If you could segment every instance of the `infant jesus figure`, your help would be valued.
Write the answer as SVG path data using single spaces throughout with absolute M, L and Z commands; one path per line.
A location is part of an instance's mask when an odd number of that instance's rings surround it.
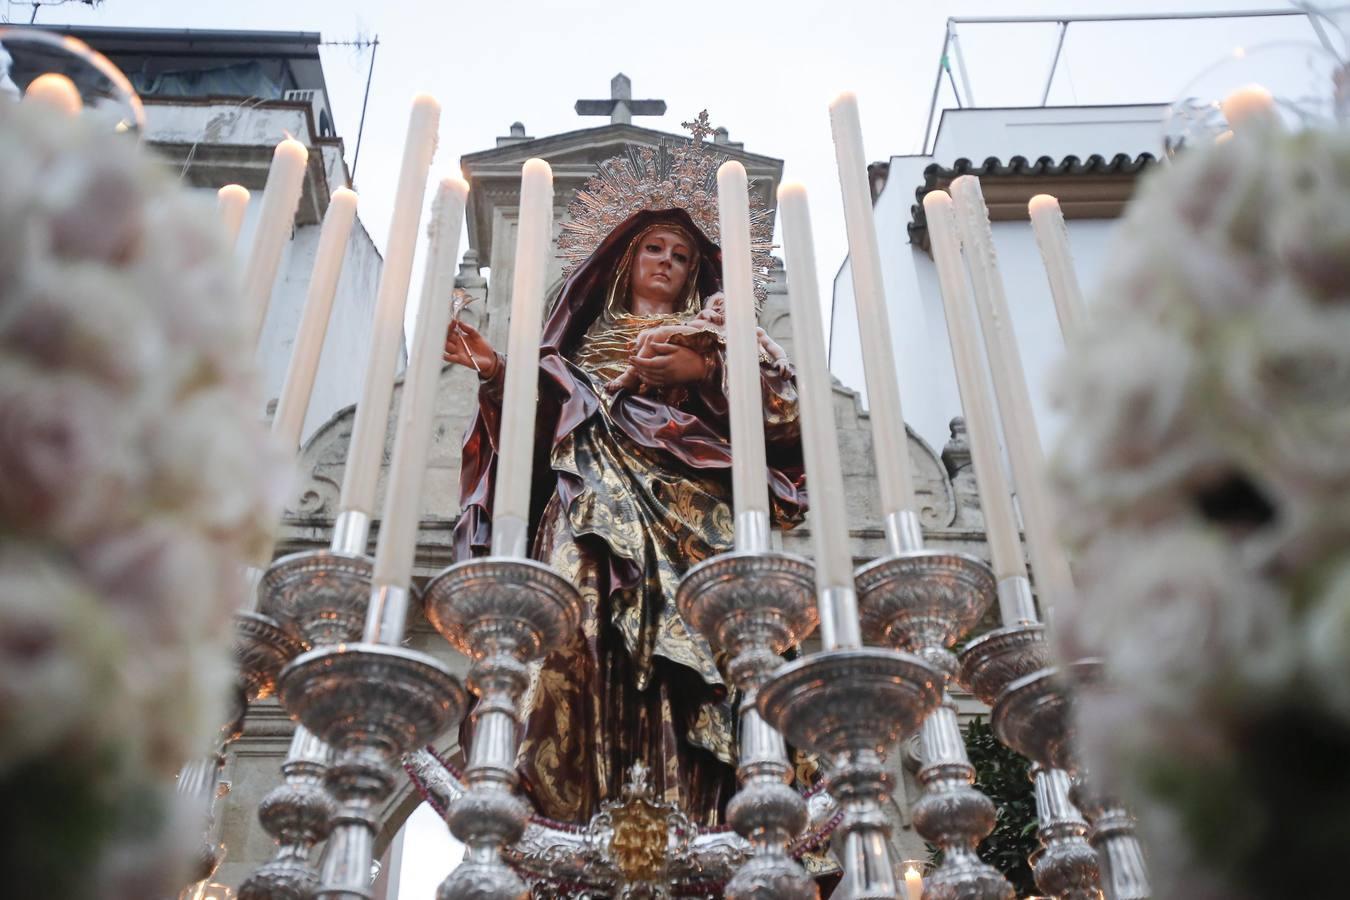
M 687 322 L 656 326 L 643 331 L 632 346 L 632 356 L 646 358 L 654 352 L 659 353 L 665 344 L 686 347 L 702 354 L 706 364 L 707 377 L 711 377 L 717 370 L 716 357 L 720 346 L 724 344 L 724 330 L 725 325 L 724 294 L 720 291 L 707 298 L 702 310 Z M 789 378 L 793 374 L 791 363 L 782 347 L 769 337 L 763 327 L 755 326 L 759 349 L 760 361 L 784 376 Z M 650 387 L 643 383 L 637 367 L 630 363 L 621 374 L 604 387 L 611 394 L 624 390 L 643 393 Z

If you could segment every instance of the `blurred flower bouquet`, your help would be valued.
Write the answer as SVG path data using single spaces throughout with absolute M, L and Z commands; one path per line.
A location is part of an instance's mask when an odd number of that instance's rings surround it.
M 1082 753 L 1096 775 L 1122 791 L 1137 813 L 1160 897 L 1210 898 L 1343 896 L 1345 852 L 1350 842 L 1350 135 L 1343 131 L 1288 132 L 1257 125 L 1153 174 L 1128 212 L 1093 320 L 1073 344 L 1059 384 L 1070 420 L 1055 463 L 1066 529 L 1078 548 L 1080 603 L 1056 622 L 1065 657 L 1102 656 L 1110 689 L 1081 701 Z
M 0 864 L 10 897 L 151 899 L 173 888 L 200 842 L 200 823 L 174 828 L 173 775 L 188 758 L 209 753 L 224 717 L 232 682 L 230 614 L 240 600 L 242 564 L 262 543 L 275 519 L 279 467 L 259 414 L 261 406 L 229 266 L 211 208 L 180 187 L 131 140 L 38 106 L 0 103 L 0 832 Z

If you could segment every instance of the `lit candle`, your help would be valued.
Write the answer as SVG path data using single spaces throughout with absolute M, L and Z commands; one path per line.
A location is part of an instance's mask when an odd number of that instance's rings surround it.
M 83 108 L 83 103 L 79 90 L 69 77 L 58 73 L 45 73 L 32 80 L 25 90 L 23 101 L 53 108 L 71 116 L 79 115 Z
M 1029 214 L 1038 246 L 1044 263 L 1062 335 L 1067 338 L 1082 318 L 1083 302 L 1081 290 L 1071 256 L 1066 225 L 1058 200 L 1053 195 L 1037 194 L 1028 203 Z
M 1002 425 L 1033 569 L 1047 606 L 1072 595 L 1072 582 L 1066 557 L 1056 535 L 1052 508 L 1044 473 L 1044 460 L 1016 338 L 1013 332 L 1002 278 L 999 272 L 987 210 L 978 179 L 972 176 L 955 178 L 950 187 L 961 237 L 967 250 L 973 286 Z
M 416 315 L 412 352 L 399 408 L 386 496 L 373 573 L 373 585 L 407 588 L 411 577 L 423 500 L 422 488 L 434 417 L 434 406 L 442 364 L 443 345 L 448 325 L 468 184 L 456 176 L 441 180 L 433 205 L 429 233 L 429 246 L 420 302 Z M 381 637 L 389 643 L 397 643 L 403 630 L 396 627 L 397 634 L 386 634 Z
M 904 885 L 908 900 L 922 900 L 923 894 L 923 881 L 917 867 L 913 865 L 906 865 L 904 872 Z
M 523 165 L 512 293 L 512 302 L 499 443 L 501 449 L 495 485 L 492 548 L 492 555 L 522 557 L 526 554 L 537 395 L 539 347 L 549 250 L 552 236 L 553 198 L 552 168 L 542 159 L 530 159 Z
M 1221 110 L 1231 129 L 1236 132 L 1253 125 L 1268 126 L 1279 124 L 1273 96 L 1268 89 L 1256 84 L 1252 84 L 1235 90 L 1227 95 L 1220 103 Z
M 276 146 L 262 198 L 251 250 L 244 275 L 244 301 L 251 343 L 256 344 L 262 330 L 283 251 L 290 239 L 294 220 L 302 192 L 309 151 L 300 142 L 288 137 Z
M 217 194 L 218 209 L 230 248 L 235 246 L 250 197 L 250 192 L 239 184 L 228 184 L 219 189 Z
M 979 351 L 977 329 L 971 304 L 951 197 L 941 190 L 929 192 L 923 200 L 929 236 L 939 278 L 950 343 L 977 484 L 989 544 L 993 571 L 997 579 L 1027 575 L 1017 522 L 999 448 L 997 426 L 984 363 Z M 1022 619 L 1021 612 L 1010 607 L 1013 596 L 1007 592 L 1000 592 L 1001 613 L 1004 624 L 1014 625 Z
M 768 546 L 757 546 L 767 540 L 769 506 L 761 388 L 752 265 L 747 174 L 740 162 L 728 161 L 717 172 L 726 327 L 725 331 L 729 418 L 732 449 L 732 483 L 736 520 L 736 548 L 743 550 L 766 550 Z
M 404 315 L 424 198 L 439 125 L 440 105 L 433 97 L 424 94 L 414 97 L 397 186 L 371 330 L 370 349 L 362 395 L 358 402 L 339 503 L 340 512 L 355 512 L 366 518 L 372 515 L 395 376 L 403 340 Z M 364 536 L 355 543 L 364 546 Z
M 838 96 L 829 108 L 843 199 L 851 275 L 861 343 L 883 517 L 888 519 L 904 511 L 917 511 L 909 463 L 907 434 L 901 406 L 882 276 L 881 261 L 870 194 L 856 96 L 847 92 Z
M 298 449 L 303 423 L 307 413 L 349 236 L 354 222 L 357 205 L 357 194 L 346 188 L 338 188 L 332 194 L 322 227 L 305 302 L 272 427 L 288 452 Z

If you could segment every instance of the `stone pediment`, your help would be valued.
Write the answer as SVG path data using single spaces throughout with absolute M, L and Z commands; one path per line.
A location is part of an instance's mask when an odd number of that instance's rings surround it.
M 627 153 L 633 147 L 655 147 L 665 144 L 691 141 L 685 136 L 629 124 L 612 124 L 533 139 L 526 139 L 461 157 L 461 168 L 470 185 L 468 208 L 470 246 L 477 252 L 480 266 L 493 266 L 494 224 L 501 213 L 514 214 L 519 204 L 519 180 L 522 163 L 531 158 L 541 158 L 548 162 L 554 171 L 555 205 L 560 212 L 566 209 L 576 190 L 595 174 L 597 165 L 607 159 Z M 776 190 L 783 170 L 783 160 L 747 152 L 737 144 L 714 144 L 716 152 L 741 162 L 745 167 L 755 190 L 768 207 L 775 207 Z

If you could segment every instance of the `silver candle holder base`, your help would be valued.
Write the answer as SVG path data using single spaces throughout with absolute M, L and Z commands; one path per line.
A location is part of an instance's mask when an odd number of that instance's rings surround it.
M 788 664 L 777 670 L 758 690 L 757 707 L 762 717 L 794 744 L 827 757 L 833 765 L 829 789 L 842 806 L 843 818 L 839 828 L 846 895 L 857 900 L 894 900 L 897 888 L 887 848 L 891 826 L 884 807 L 894 780 L 885 762 L 884 749 L 914 730 L 942 699 L 942 676 L 920 658 L 891 650 L 869 648 L 826 651 Z
M 727 900 L 812 900 L 819 895 L 815 882 L 787 851 L 790 844 L 805 828 L 808 818 L 807 801 L 789 785 L 794 773 L 781 735 L 763 720 L 754 706 L 755 691 L 772 672 L 783 664 L 781 653 L 801 642 L 816 626 L 818 617 L 814 593 L 814 567 L 806 560 L 792 555 L 765 551 L 737 551 L 713 557 L 691 568 L 681 583 L 676 596 L 677 605 L 686 622 L 726 656 L 725 675 L 743 694 L 738 775 L 741 787 L 728 806 L 727 817 L 734 830 L 751 844 L 751 857 L 739 867 L 724 889 Z
M 1088 840 L 1097 853 L 1103 891 L 1108 900 L 1145 900 L 1152 896 L 1141 849 L 1131 817 L 1118 800 L 1094 789 L 1090 773 L 1081 770 L 1075 747 L 1076 738 L 1069 681 L 1089 688 L 1101 684 L 1101 662 L 1086 658 L 1064 668 L 1049 667 L 1011 682 L 996 700 L 991 721 L 996 734 L 1007 746 L 1048 768 L 1063 769 L 1076 779 L 1069 796 L 1091 824 Z
M 378 827 L 377 806 L 396 785 L 399 759 L 406 753 L 423 745 L 464 716 L 468 695 L 453 674 L 434 658 L 402 648 L 359 643 L 312 650 L 301 655 L 283 670 L 278 681 L 281 699 L 287 710 L 319 739 L 333 749 L 334 759 L 326 777 L 329 790 L 339 804 L 325 849 L 315 899 L 320 900 L 369 900 L 374 840 Z
M 441 573 L 427 587 L 425 605 L 428 620 L 448 641 L 473 661 L 468 682 L 480 700 L 473 714 L 473 741 L 465 777 L 466 789 L 446 815 L 451 832 L 467 845 L 464 860 L 437 889 L 438 900 L 527 900 L 529 893 L 521 877 L 503 860 L 502 848 L 519 840 L 524 832 L 529 810 L 516 792 L 515 758 L 520 738 L 517 704 L 528 683 L 528 665 L 548 652 L 569 646 L 578 631 L 581 601 L 576 587 L 545 564 L 526 559 L 491 557 L 460 562 Z
M 969 642 L 959 655 L 960 668 L 957 676 L 959 683 L 990 708 L 1007 686 L 1017 679 L 1041 670 L 1050 664 L 1050 652 L 1045 637 L 1045 625 L 1035 623 L 1010 626 L 994 629 Z
M 306 648 L 303 642 L 269 616 L 256 612 L 236 612 L 234 617 L 235 631 L 234 653 L 248 701 L 252 702 L 272 696 L 276 692 L 278 672 Z
M 369 556 L 324 549 L 293 554 L 277 559 L 267 570 L 260 583 L 260 609 L 310 647 L 329 646 L 361 640 L 369 601 L 373 561 Z
M 994 600 L 997 583 L 987 564 L 973 557 L 959 553 L 911 549 L 873 562 L 856 572 L 860 615 L 865 640 L 919 655 L 943 677 L 943 702 L 930 713 L 920 729 L 921 766 L 916 776 L 923 792 L 912 808 L 915 831 L 942 850 L 942 863 L 925 878 L 925 900 L 1013 900 L 1014 890 L 1004 875 L 978 858 L 976 848 L 996 825 L 996 810 L 991 800 L 974 787 L 975 773 L 966 751 L 955 708 L 944 688 L 958 670 L 957 657 L 948 649 L 978 623 Z

